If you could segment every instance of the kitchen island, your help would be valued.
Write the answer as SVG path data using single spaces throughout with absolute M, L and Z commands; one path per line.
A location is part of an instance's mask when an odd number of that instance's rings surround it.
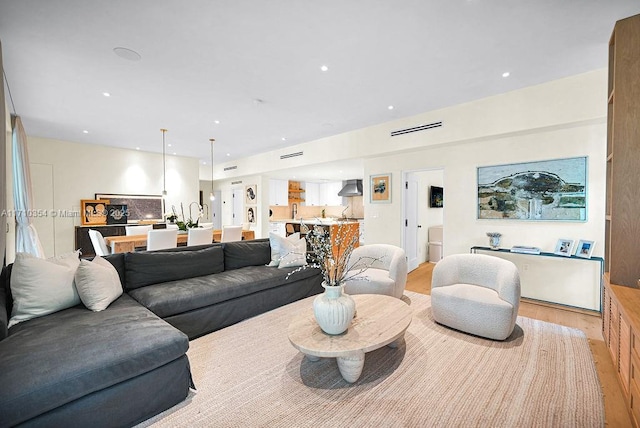
M 289 221 L 285 223 L 286 235 L 288 236 L 299 231 L 302 238 L 310 231 L 316 229 L 316 225 L 330 235 L 334 256 L 340 249 L 340 238 L 343 241 L 349 241 L 354 234 L 357 237 L 354 248 L 359 246 L 359 221 L 348 219 L 316 218 L 308 220 L 302 219 Z

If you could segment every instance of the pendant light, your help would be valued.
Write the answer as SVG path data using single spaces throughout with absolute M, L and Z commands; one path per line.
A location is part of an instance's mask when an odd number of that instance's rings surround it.
M 163 149 L 162 147 L 163 165 L 163 185 L 162 198 L 166 198 L 167 194 L 166 185 L 166 151 L 165 138 L 165 134 L 167 131 L 167 129 L 160 129 L 162 133 L 162 141 Z
M 215 200 L 214 191 L 214 183 L 213 185 L 214 177 L 214 145 L 215 139 L 212 138 L 209 140 L 211 144 L 211 185 L 210 200 L 213 201 Z

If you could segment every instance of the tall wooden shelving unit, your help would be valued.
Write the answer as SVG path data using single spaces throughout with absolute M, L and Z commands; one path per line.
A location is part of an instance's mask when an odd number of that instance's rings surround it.
M 605 268 L 603 298 L 603 338 L 609 350 L 634 426 L 640 426 L 640 289 L 640 218 L 640 14 L 616 22 L 609 45 L 608 107 L 606 184 L 605 255 Z
M 610 41 L 609 52 L 609 78 L 607 155 L 606 240 L 605 269 L 609 274 L 612 283 L 633 287 L 637 287 L 640 276 L 640 14 L 617 22 Z

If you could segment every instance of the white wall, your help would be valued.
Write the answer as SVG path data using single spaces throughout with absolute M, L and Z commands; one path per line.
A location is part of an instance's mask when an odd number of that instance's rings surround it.
M 93 199 L 95 193 L 160 195 L 163 187 L 163 174 L 162 155 L 152 153 L 33 137 L 28 137 L 28 144 L 30 161 L 34 168 L 41 172 L 34 177 L 33 187 L 53 185 L 53 206 L 40 206 L 34 207 L 47 211 L 79 211 L 80 199 Z M 171 205 L 179 206 L 182 201 L 187 213 L 189 203 L 199 200 L 198 159 L 168 155 L 166 167 L 166 181 L 167 189 L 166 210 L 170 209 Z M 72 215 L 67 217 L 57 216 L 50 222 L 39 222 L 43 224 L 50 223 L 53 230 L 39 230 L 48 256 L 57 255 L 74 250 L 74 227 L 80 225 L 80 218 Z M 52 181 L 40 183 L 36 180 Z M 51 201 L 41 202 L 48 205 Z

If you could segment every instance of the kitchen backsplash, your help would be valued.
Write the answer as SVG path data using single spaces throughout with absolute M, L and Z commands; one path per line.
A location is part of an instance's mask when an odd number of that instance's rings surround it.
M 297 219 L 304 218 L 321 218 L 323 208 L 327 217 L 342 217 L 343 214 L 350 218 L 364 218 L 364 209 L 361 196 L 344 198 L 348 201 L 349 205 L 345 206 L 310 206 L 298 205 L 297 210 Z M 292 208 L 290 204 L 289 206 L 270 206 L 272 213 L 270 220 L 288 219 L 292 219 Z

